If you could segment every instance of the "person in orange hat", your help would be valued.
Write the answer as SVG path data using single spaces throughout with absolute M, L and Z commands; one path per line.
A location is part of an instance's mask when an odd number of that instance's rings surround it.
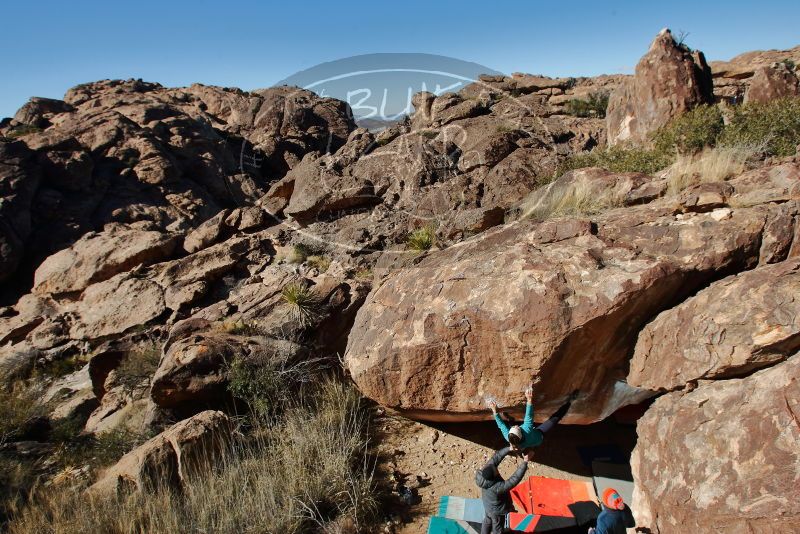
M 631 528 L 635 527 L 635 521 L 630 509 L 624 502 L 618 491 L 613 488 L 608 488 L 604 490 L 602 497 L 602 510 L 597 519 L 596 523 L 596 527 L 589 529 L 589 534 L 626 534 L 626 528 Z

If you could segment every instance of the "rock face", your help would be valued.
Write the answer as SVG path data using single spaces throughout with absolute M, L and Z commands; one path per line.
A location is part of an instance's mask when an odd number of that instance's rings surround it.
M 167 259 L 171 256 L 179 240 L 178 236 L 159 232 L 134 229 L 119 225 L 112 225 L 104 232 L 86 234 L 72 246 L 49 257 L 39 266 L 34 276 L 34 292 L 39 294 L 81 291 L 93 283 L 103 281 L 119 273 L 127 271 L 138 265 L 147 265 Z
M 754 73 L 744 97 L 745 103 L 750 102 L 757 102 L 762 103 L 778 98 L 796 96 L 800 93 L 800 82 L 794 69 L 783 63 L 777 63 L 772 65 L 759 67 Z
M 231 423 L 226 415 L 218 411 L 204 411 L 190 418 L 180 422 L 123 456 L 116 464 L 106 470 L 89 490 L 99 494 L 115 494 L 119 492 L 166 487 L 179 489 L 186 478 L 206 469 L 225 454 L 230 439 Z
M 792 533 L 800 522 L 800 426 L 800 355 L 795 355 L 785 362 L 742 379 L 722 380 L 703 384 L 690 393 L 676 392 L 660 397 L 637 424 L 639 439 L 631 461 L 636 482 L 633 504 L 638 526 L 649 527 L 653 533 L 692 532 L 739 532 Z
M 608 144 L 612 146 L 624 142 L 639 144 L 648 142 L 650 135 L 675 117 L 700 104 L 711 103 L 713 99 L 711 72 L 702 53 L 698 51 L 693 52 L 675 41 L 670 31 L 666 28 L 655 38 L 648 51 L 637 64 L 634 77 L 627 80 L 612 93 L 608 106 L 606 122 Z
M 733 210 L 726 206 L 698 212 L 694 200 L 676 214 L 673 199 L 657 200 L 644 205 L 614 209 L 591 219 L 569 218 L 536 222 L 527 220 L 484 232 L 478 237 L 434 253 L 390 275 L 375 288 L 358 313 L 344 358 L 356 383 L 369 396 L 412 417 L 430 420 L 466 420 L 486 417 L 485 400 L 492 397 L 505 406 L 519 405 L 525 384 L 534 380 L 541 419 L 576 387 L 584 392 L 564 421 L 582 424 L 601 419 L 623 405 L 644 399 L 649 393 L 625 383 L 629 355 L 639 329 L 662 311 L 715 278 L 787 257 L 796 227 L 800 169 L 795 164 L 751 172 L 730 183 L 730 198 L 738 203 L 758 192 L 763 203 Z M 629 195 L 637 176 L 610 177 L 608 173 L 584 171 L 581 179 L 620 183 Z M 790 198 L 777 206 L 769 202 Z M 775 246 L 762 246 L 773 239 Z
M 335 151 L 355 128 L 348 105 L 334 99 L 321 98 L 308 91 L 285 87 L 252 92 L 198 85 L 173 90 L 139 80 L 108 80 L 78 86 L 68 91 L 63 101 L 35 99 L 28 103 L 0 133 L 20 139 L 12 144 L 5 138 L 0 144 L 0 172 L 4 173 L 2 196 L 15 199 L 0 212 L 0 237 L 4 242 L 0 278 L 8 275 L 24 255 L 34 266 L 50 255 L 71 245 L 89 231 L 101 231 L 106 224 L 149 225 L 149 230 L 171 233 L 191 229 L 224 209 L 252 205 L 306 153 Z M 36 152 L 35 157 L 24 149 L 25 145 Z
M 787 358 L 800 347 L 800 261 L 795 259 L 755 269 L 717 282 L 676 307 L 664 312 L 645 327 L 639 336 L 627 381 L 633 386 L 655 390 L 674 390 L 702 380 L 729 378 L 749 373 L 758 368 L 770 366 Z
M 709 64 L 712 70 L 714 85 L 714 93 L 717 100 L 734 104 L 741 103 L 754 79 L 755 72 L 760 69 L 765 68 L 772 70 L 778 62 L 787 66 L 800 64 L 800 45 L 791 49 L 783 50 L 752 51 L 741 54 L 728 61 L 714 61 Z

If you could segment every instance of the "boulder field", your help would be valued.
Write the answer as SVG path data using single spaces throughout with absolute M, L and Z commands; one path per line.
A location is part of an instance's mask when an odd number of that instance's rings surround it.
M 663 30 L 630 75 L 554 79 L 537 75 L 485 76 L 455 93 L 414 95 L 414 115 L 378 133 L 357 127 L 348 104 L 289 86 L 253 91 L 197 85 L 175 89 L 137 80 L 105 80 L 74 87 L 61 100 L 33 98 L 0 127 L 0 378 L 7 384 L 26 379 L 44 380 L 53 420 L 82 417 L 88 434 L 141 426 L 155 436 L 111 467 L 91 491 L 147 488 L 162 473 L 176 489 L 197 466 L 194 457 L 221 457 L 230 430 L 228 372 L 234 361 L 340 361 L 364 396 L 422 422 L 487 420 L 489 399 L 513 412 L 522 410 L 524 386 L 533 381 L 537 420 L 543 420 L 576 389 L 580 392 L 564 422 L 588 425 L 627 405 L 652 402 L 638 425 L 639 440 L 632 459 L 636 488 L 633 506 L 641 524 L 656 532 L 697 531 L 788 532 L 799 523 L 800 440 L 798 374 L 800 342 L 800 155 L 759 161 L 723 181 L 690 185 L 677 192 L 667 176 L 579 168 L 552 178 L 565 159 L 601 146 L 645 143 L 651 133 L 687 109 L 708 102 L 765 101 L 798 93 L 797 73 L 782 58 L 797 57 L 797 50 L 761 52 L 710 65 Z M 607 117 L 568 115 L 571 100 L 611 94 Z M 592 209 L 560 211 L 554 203 L 580 188 Z M 427 237 L 427 244 L 412 245 L 411 232 Z M 42 370 L 66 367 L 71 371 L 54 377 Z

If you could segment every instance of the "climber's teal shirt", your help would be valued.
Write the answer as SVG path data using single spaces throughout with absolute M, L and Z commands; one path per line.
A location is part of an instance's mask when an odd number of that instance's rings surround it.
M 524 420 L 520 427 L 523 432 L 523 436 L 518 448 L 523 450 L 527 448 L 538 446 L 543 442 L 543 433 L 534 428 L 533 413 L 533 407 L 531 403 L 527 403 Z M 494 418 L 504 438 L 508 440 L 509 429 L 505 422 L 500 418 L 499 414 L 495 414 Z

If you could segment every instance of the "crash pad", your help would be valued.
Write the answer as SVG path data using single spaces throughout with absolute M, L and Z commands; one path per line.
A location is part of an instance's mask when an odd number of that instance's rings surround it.
M 481 499 L 459 497 L 455 496 L 441 496 L 439 502 L 439 507 L 437 516 L 452 519 L 476 522 L 481 523 L 485 514 Z
M 555 531 L 562 531 L 566 528 L 573 527 L 577 524 L 573 518 L 539 516 L 519 513 L 512 513 L 507 515 L 506 526 L 513 533 L 537 533 Z M 427 534 L 479 534 L 481 529 L 481 522 L 468 521 L 436 516 L 429 519 Z
M 536 533 L 557 531 L 562 532 L 566 529 L 577 526 L 576 518 L 568 517 L 556 517 L 517 513 L 508 514 L 507 525 L 512 532 L 527 532 Z
M 511 490 L 512 501 L 519 512 L 536 515 L 572 518 L 576 517 L 573 511 L 575 503 L 595 502 L 597 499 L 592 482 L 556 479 L 534 476 L 528 478 Z
M 614 463 L 599 461 L 593 461 L 592 467 L 594 487 L 597 495 L 601 497 L 605 489 L 611 487 L 617 491 L 626 503 L 630 504 L 632 501 L 634 485 L 630 465 L 628 464 Z
M 430 517 L 427 534 L 480 534 L 481 528 L 481 522 L 475 523 L 462 520 L 451 519 L 443 517 Z

